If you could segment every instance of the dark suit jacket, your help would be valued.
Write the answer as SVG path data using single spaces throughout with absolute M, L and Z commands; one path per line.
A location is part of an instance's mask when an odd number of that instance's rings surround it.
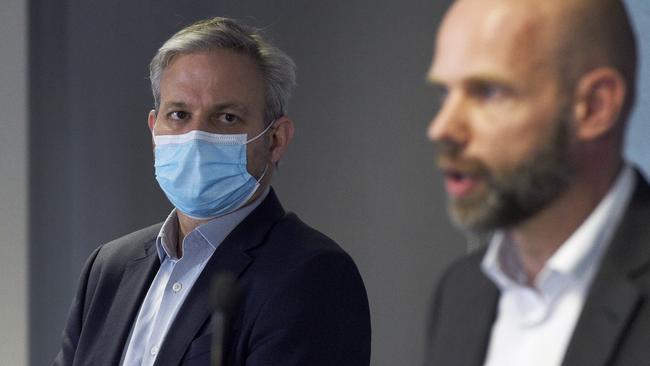
M 650 365 L 650 188 L 641 175 L 637 173 L 637 186 L 621 223 L 602 261 L 587 296 L 585 304 L 571 339 L 562 366 L 631 366 Z M 480 265 L 485 249 L 459 261 L 448 270 L 441 279 L 436 292 L 431 312 L 426 366 L 480 366 L 484 363 L 492 325 L 495 319 L 499 293 L 495 285 L 480 271 Z
M 303 223 L 293 214 L 285 213 L 272 190 L 264 201 L 236 227 L 217 249 L 188 295 L 161 346 L 155 365 L 209 365 L 212 327 L 209 295 L 210 281 L 217 272 L 229 271 L 237 277 L 241 298 L 225 336 L 224 355 L 227 365 L 355 365 L 370 365 L 370 325 L 368 301 L 362 280 L 353 261 L 336 243 Z M 155 240 L 161 225 L 157 224 L 106 244 L 94 251 L 86 263 L 63 336 L 62 347 L 54 365 L 118 365 L 140 306 L 159 267 L 159 261 L 155 248 Z

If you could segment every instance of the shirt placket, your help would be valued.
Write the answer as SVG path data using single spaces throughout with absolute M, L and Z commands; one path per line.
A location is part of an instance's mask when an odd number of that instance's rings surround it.
M 162 337 L 161 327 L 168 321 L 169 312 L 169 308 L 172 303 L 170 300 L 170 295 L 172 284 L 177 276 L 176 271 L 178 260 L 167 257 L 165 262 L 169 268 L 167 272 L 169 274 L 164 287 L 163 294 L 151 331 L 143 359 L 143 365 L 153 365 L 160 350 L 160 347 L 163 340 Z

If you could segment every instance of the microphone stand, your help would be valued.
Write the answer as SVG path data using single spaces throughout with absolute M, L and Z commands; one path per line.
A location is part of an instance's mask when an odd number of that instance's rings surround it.
M 225 272 L 215 275 L 211 285 L 211 300 L 214 310 L 212 316 L 212 335 L 211 358 L 211 366 L 221 366 L 225 365 L 224 354 L 225 356 L 224 345 L 227 331 L 229 328 L 232 316 L 236 306 L 239 294 L 235 276 L 228 272 Z

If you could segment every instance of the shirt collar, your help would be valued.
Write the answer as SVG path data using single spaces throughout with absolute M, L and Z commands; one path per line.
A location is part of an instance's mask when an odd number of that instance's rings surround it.
M 495 232 L 490 242 L 481 264 L 482 271 L 502 290 L 506 288 L 518 285 L 523 285 L 526 281 L 526 277 L 512 242 L 504 231 L 500 230 Z
M 187 235 L 183 242 L 183 253 L 186 253 L 188 242 L 199 240 L 211 248 L 210 254 L 217 248 L 230 232 L 256 208 L 264 201 L 270 191 L 268 186 L 263 193 L 252 203 L 232 212 L 209 221 L 197 227 Z M 161 262 L 167 257 L 178 260 L 175 248 L 178 238 L 178 217 L 175 207 L 168 216 L 161 228 L 156 241 L 156 249 Z
M 596 265 L 600 260 L 622 217 L 631 197 L 636 180 L 632 167 L 625 165 L 619 174 L 613 186 L 587 218 L 571 235 L 549 259 L 536 279 L 536 285 L 540 285 L 550 273 L 554 272 L 566 275 L 572 276 L 579 281 L 588 281 L 594 274 Z M 490 241 L 489 246 L 481 264 L 482 270 L 501 290 L 516 285 L 523 285 L 527 280 L 517 253 L 513 244 L 506 232 L 499 230 L 494 235 Z
M 633 171 L 627 164 L 622 170 L 612 187 L 590 215 L 548 261 L 548 267 L 554 270 L 565 273 L 571 273 L 578 277 L 589 275 L 596 268 L 593 264 L 598 263 L 604 251 L 618 226 L 631 197 L 635 184 L 636 179 Z

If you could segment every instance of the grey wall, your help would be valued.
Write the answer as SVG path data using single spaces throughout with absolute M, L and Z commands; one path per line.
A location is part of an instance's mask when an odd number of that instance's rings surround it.
M 82 263 L 93 248 L 108 240 L 163 219 L 170 209 L 153 178 L 152 157 L 146 115 L 152 103 L 148 88 L 147 65 L 156 48 L 176 30 L 194 20 L 217 15 L 233 16 L 265 29 L 275 42 L 293 56 L 298 65 L 298 85 L 290 112 L 298 127 L 295 138 L 274 185 L 286 207 L 341 243 L 355 259 L 363 275 L 370 298 L 373 324 L 373 365 L 418 365 L 422 355 L 425 312 L 433 284 L 442 267 L 465 251 L 464 241 L 447 223 L 442 188 L 433 163 L 433 149 L 425 137 L 425 127 L 435 111 L 432 93 L 424 83 L 437 22 L 448 1 L 413 1 L 365 0 L 352 1 L 236 0 L 180 2 L 172 0 L 113 1 L 31 0 L 30 21 L 30 207 L 30 356 L 32 365 L 47 365 L 54 356 Z M 650 168 L 647 148 L 648 124 L 635 114 L 632 155 Z M 641 17 L 649 20 L 647 9 Z
M 27 243 L 28 197 L 27 183 L 28 179 L 27 108 L 27 0 L 9 0 L 0 5 L 0 104 L 0 173 L 0 242 L 0 325 L 0 359 L 2 364 L 21 366 L 27 363 L 28 324 L 27 305 L 27 263 L 28 247 Z
M 650 74 L 650 39 L 647 35 L 650 31 L 650 3 L 646 0 L 625 0 L 634 21 L 634 25 L 637 32 L 640 50 L 640 56 L 642 61 L 640 64 L 639 75 L 638 98 L 628 133 L 628 141 L 626 152 L 627 157 L 646 172 L 646 176 L 650 176 Z

